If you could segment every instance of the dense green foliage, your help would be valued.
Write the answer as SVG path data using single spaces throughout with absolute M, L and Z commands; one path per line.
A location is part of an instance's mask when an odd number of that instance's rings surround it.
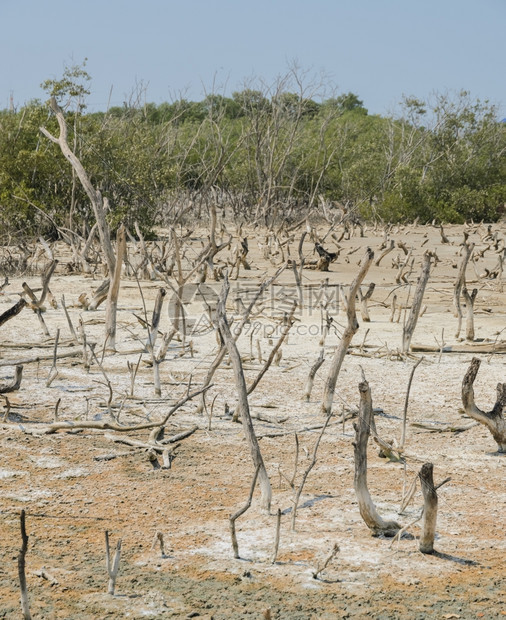
M 288 80 L 280 80 L 273 88 L 245 89 L 229 97 L 213 94 L 198 103 L 182 99 L 173 103 L 129 105 L 99 113 L 87 113 L 84 103 L 87 90 L 81 84 L 89 78 L 84 70 L 75 67 L 58 82 L 45 82 L 48 93 L 75 103 L 66 110 L 70 144 L 82 162 L 96 187 L 109 197 L 112 207 L 111 222 L 138 220 L 147 231 L 156 221 L 169 221 L 174 203 L 184 197 L 192 197 L 196 206 L 212 196 L 225 196 L 235 215 L 245 220 L 255 218 L 268 222 L 298 216 L 319 205 L 319 196 L 355 209 L 363 217 L 392 221 L 416 219 L 461 222 L 467 219 L 498 219 L 506 199 L 506 124 L 498 122 L 494 106 L 471 99 L 465 91 L 454 98 L 438 95 L 433 103 L 406 98 L 400 118 L 371 116 L 353 92 L 318 102 L 302 88 L 294 89 Z M 76 229 L 91 218 L 91 207 L 71 167 L 57 147 L 38 131 L 41 125 L 58 136 L 57 126 L 46 105 L 36 100 L 17 111 L 0 110 L 0 222 L 4 231 L 51 232 L 55 225 Z

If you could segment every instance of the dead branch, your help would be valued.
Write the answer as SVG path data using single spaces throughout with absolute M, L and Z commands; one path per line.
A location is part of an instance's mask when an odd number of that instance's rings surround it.
M 399 445 L 399 450 L 402 451 L 404 447 L 405 443 L 406 430 L 407 416 L 409 397 L 411 386 L 413 380 L 414 374 L 417 368 L 423 360 L 425 358 L 422 356 L 415 364 L 412 369 L 410 375 L 407 388 L 404 407 L 403 414 L 403 421 L 401 435 Z
M 16 304 L 6 311 L 0 315 L 0 327 L 6 322 L 21 312 L 21 311 L 27 304 L 26 300 L 22 297 Z
M 462 290 L 466 285 L 466 268 L 474 248 L 474 244 L 465 244 L 463 247 L 463 254 L 458 273 L 454 286 L 453 305 L 454 303 L 454 313 L 458 320 L 457 330 L 454 338 L 459 338 L 463 315 L 460 300 Z
M 466 305 L 466 340 L 470 341 L 474 341 L 475 336 L 474 321 L 474 305 L 476 297 L 478 293 L 478 288 L 474 288 L 470 295 L 466 287 L 464 287 L 462 292 Z
M 114 596 L 116 580 L 119 569 L 119 567 L 121 552 L 122 539 L 119 539 L 117 543 L 116 548 L 114 559 L 112 563 L 111 562 L 110 550 L 109 541 L 109 535 L 108 531 L 105 531 L 106 557 L 106 568 L 108 573 L 109 579 L 107 593 Z
M 314 381 L 317 372 L 324 362 L 324 348 L 322 348 L 318 358 L 312 366 L 309 373 L 305 388 L 304 395 L 303 399 L 308 402 L 310 399 Z

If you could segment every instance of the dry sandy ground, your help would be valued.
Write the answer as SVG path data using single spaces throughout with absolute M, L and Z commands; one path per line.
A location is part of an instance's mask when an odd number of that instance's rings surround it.
M 321 321 L 317 286 L 328 276 L 329 285 L 350 284 L 367 244 L 378 252 L 383 233 L 367 230 L 364 237 L 341 241 L 343 250 L 328 274 L 304 269 L 305 303 L 284 347 L 281 362 L 271 367 L 249 399 L 273 491 L 271 514 L 261 511 L 257 489 L 250 510 L 237 520 L 240 560 L 233 559 L 227 518 L 247 500 L 253 469 L 241 428 L 225 411 L 236 407 L 232 368 L 225 363 L 216 374 L 207 398 L 207 414 L 196 414 L 196 401 L 185 404 L 168 422 L 166 437 L 197 425 L 198 431 L 181 441 L 171 468 L 154 470 L 144 451 L 113 442 L 108 431 L 63 432 L 42 436 L 36 431 L 53 419 L 56 401 L 61 420 L 106 420 L 108 392 L 103 375 L 95 363 L 87 373 L 79 355 L 58 360 L 58 377 L 46 387 L 51 359 L 25 364 L 21 389 L 8 395 L 11 405 L 10 419 L 0 429 L 0 618 L 20 618 L 17 556 L 20 545 L 19 512 L 26 509 L 28 534 L 27 577 L 33 618 L 289 618 L 493 618 L 506 616 L 506 582 L 505 553 L 506 463 L 487 429 L 479 424 L 462 432 L 436 432 L 470 424 L 461 411 L 460 386 L 473 353 L 427 353 L 414 378 L 409 401 L 409 420 L 425 426 L 408 426 L 405 464 L 380 459 L 375 444 L 369 446 L 369 488 L 380 513 L 407 525 L 419 517 L 423 500 L 419 490 L 403 514 L 398 514 L 404 486 L 410 484 L 424 462 L 433 462 L 436 483 L 452 477 L 440 490 L 435 556 L 418 552 L 419 522 L 398 542 L 371 537 L 359 513 L 353 487 L 353 423 L 331 422 L 320 444 L 317 463 L 309 475 L 299 502 L 295 532 L 290 527 L 293 492 L 286 479 L 293 475 L 296 430 L 301 444 L 296 486 L 310 461 L 321 423 L 320 401 L 338 334 L 332 330 L 325 342 L 325 361 L 316 378 L 311 402 L 301 400 L 309 369 L 318 356 Z M 441 261 L 433 269 L 424 300 L 427 307 L 415 331 L 413 343 L 439 346 L 443 330 L 446 344 L 456 344 L 452 294 L 463 236 L 461 226 L 445 229 L 451 243 L 442 245 L 438 229 L 420 226 L 391 230 L 390 237 L 414 249 L 415 263 L 409 286 L 397 287 L 392 260 L 404 254 L 397 248 L 369 271 L 364 284 L 377 283 L 370 305 L 371 324 L 362 323 L 339 376 L 334 412 L 357 407 L 361 367 L 371 386 L 379 436 L 399 440 L 406 389 L 414 358 L 400 359 L 394 353 L 401 345 L 402 321 L 389 322 L 393 289 L 401 302 L 413 295 L 423 250 L 436 250 Z M 188 379 L 198 388 L 218 348 L 213 332 L 192 335 L 192 351 L 172 342 L 162 369 L 163 398 L 154 398 L 152 370 L 141 361 L 133 397 L 127 399 L 131 384 L 126 362 L 136 363 L 147 334 L 133 314 L 143 315 L 142 302 L 135 280 L 125 280 L 119 296 L 118 354 L 106 354 L 103 363 L 123 425 L 158 420 L 186 392 Z M 44 313 L 52 338 L 45 338 L 35 314 L 27 309 L 2 327 L 1 361 L 51 355 L 57 326 L 61 328 L 59 352 L 72 351 L 68 327 L 61 306 Z M 498 280 L 477 279 L 476 275 L 494 267 L 498 256 L 492 249 L 467 269 L 468 286 L 479 288 L 476 304 L 476 338 L 483 343 L 500 341 L 506 324 L 505 296 Z M 264 330 L 289 307 L 294 275 L 287 269 L 266 298 L 262 314 L 252 320 L 239 342 L 245 361 L 248 382 L 258 374 L 257 338 L 265 359 L 280 334 Z M 102 345 L 104 308 L 88 313 L 75 306 L 80 293 L 94 289 L 101 280 L 63 274 L 64 256 L 50 287 L 58 302 L 64 293 L 75 326 L 82 316 L 88 339 Z M 255 241 L 250 235 L 251 271 L 243 271 L 229 298 L 229 315 L 236 314 L 235 296 L 245 301 L 266 272 L 273 274 L 276 266 L 262 258 Z M 504 380 L 503 355 L 478 353 L 483 362 L 475 386 L 477 404 L 491 408 L 497 382 Z M 122 555 L 115 596 L 106 595 L 104 529 L 109 531 L 113 545 L 122 538 Z M 36 288 L 39 277 L 14 277 L 0 300 L 0 313 L 17 301 L 23 279 Z M 341 549 L 319 579 L 312 578 L 315 568 L 329 553 L 335 542 Z M 278 506 L 282 512 L 280 545 L 276 563 L 271 562 Z M 151 310 L 160 282 L 142 282 L 146 305 Z M 470 234 L 477 251 L 485 247 L 483 225 Z M 164 534 L 165 555 L 152 546 L 156 531 Z M 338 331 L 345 321 L 344 311 L 330 306 Z M 13 376 L 13 366 L 0 365 L 0 384 Z M 171 329 L 166 303 L 160 330 Z M 149 430 L 128 435 L 147 441 Z M 55 583 L 36 575 L 44 567 Z M 189 311 L 198 319 L 199 303 L 195 300 Z M 309 260 L 313 258 L 310 243 L 305 244 Z M 105 455 L 118 455 L 112 460 L 96 460 Z M 506 230 L 494 225 L 501 239 Z

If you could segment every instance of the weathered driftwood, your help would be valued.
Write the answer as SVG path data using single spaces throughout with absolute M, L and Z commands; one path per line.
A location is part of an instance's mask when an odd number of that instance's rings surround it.
M 21 312 L 21 311 L 27 304 L 26 300 L 22 297 L 16 304 L 0 315 L 0 327 L 9 320 Z
M 506 419 L 503 414 L 504 408 L 506 405 L 506 383 L 497 383 L 497 400 L 492 410 L 488 412 L 482 410 L 475 405 L 473 385 L 477 375 L 481 362 L 479 358 L 473 358 L 469 367 L 464 377 L 462 385 L 462 400 L 465 412 L 469 416 L 487 427 L 490 431 L 494 439 L 497 443 L 499 452 L 506 452 Z
M 254 491 L 261 466 L 259 463 L 256 467 L 252 482 L 250 488 L 248 499 L 245 505 L 235 513 L 229 517 L 229 525 L 234 555 L 234 558 L 238 559 L 240 558 L 238 544 L 236 534 L 235 521 L 250 508 Z
M 355 463 L 354 486 L 359 506 L 360 514 L 374 536 L 382 535 L 389 536 L 394 536 L 400 528 L 399 524 L 394 521 L 386 521 L 379 515 L 371 498 L 367 484 L 367 446 L 373 419 L 373 415 L 371 391 L 367 381 L 363 381 L 359 384 L 360 404 L 358 422 L 354 424 L 355 431 L 354 452 Z
M 362 260 L 360 271 L 350 287 L 347 309 L 347 324 L 338 347 L 332 359 L 330 368 L 324 391 L 323 399 L 321 407 L 323 413 L 327 415 L 331 413 L 334 394 L 338 375 L 345 356 L 354 335 L 358 330 L 359 326 L 356 315 L 356 298 L 359 288 L 369 269 L 374 258 L 374 252 L 368 247 L 365 256 Z
M 18 557 L 18 572 L 21 594 L 21 607 L 24 620 L 31 620 L 31 615 L 30 611 L 25 569 L 25 560 L 28 547 L 28 536 L 26 532 L 25 517 L 25 511 L 23 508 L 20 515 L 20 521 L 22 544 Z
M 402 345 L 402 352 L 405 354 L 409 353 L 412 337 L 417 323 L 421 308 L 425 289 L 428 279 L 429 279 L 432 256 L 430 253 L 426 252 L 423 258 L 421 272 L 417 283 L 409 316 L 403 328 Z
M 421 484 L 421 488 L 424 500 L 424 504 L 422 522 L 422 532 L 419 542 L 419 549 L 422 553 L 431 554 L 434 552 L 434 543 L 436 528 L 438 505 L 438 498 L 436 489 L 434 485 L 433 476 L 433 463 L 425 463 L 422 467 L 419 473 L 419 477 Z
M 502 354 L 506 353 L 506 342 L 502 341 L 497 342 L 487 342 L 471 344 L 443 345 L 443 347 L 434 345 L 416 344 L 411 346 L 411 352 L 434 352 L 451 353 L 492 354 Z
M 108 278 L 104 280 L 94 292 L 91 302 L 89 302 L 88 307 L 89 310 L 96 310 L 107 298 L 110 285 L 110 279 Z
M 275 537 L 273 546 L 273 550 L 271 558 L 271 563 L 274 564 L 276 563 L 277 556 L 279 548 L 280 539 L 281 519 L 282 513 L 279 507 L 276 514 L 276 524 Z
M 18 390 L 21 384 L 22 378 L 23 365 L 16 365 L 15 370 L 15 376 L 12 382 L 8 383 L 0 384 L 0 394 L 10 393 Z
M 340 550 L 339 544 L 335 543 L 332 548 L 332 549 L 328 555 L 323 561 L 322 563 L 318 563 L 317 568 L 312 572 L 313 579 L 318 579 L 320 574 L 325 570 L 330 563 L 336 556 Z
M 226 301 L 229 290 L 229 282 L 226 276 L 221 290 L 216 313 L 216 325 L 227 348 L 230 360 L 233 368 L 238 400 L 238 407 L 246 440 L 255 466 L 258 470 L 258 475 L 261 492 L 262 506 L 266 511 L 270 509 L 272 493 L 271 484 L 263 460 L 258 441 L 256 437 L 250 413 L 245 376 L 239 351 L 230 330 L 226 315 Z

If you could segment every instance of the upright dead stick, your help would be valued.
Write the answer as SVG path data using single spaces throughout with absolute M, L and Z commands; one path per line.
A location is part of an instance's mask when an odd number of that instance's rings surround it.
M 22 510 L 20 517 L 22 544 L 18 557 L 18 571 L 21 594 L 21 607 L 24 620 L 31 620 L 31 616 L 30 612 L 25 570 L 25 559 L 28 547 L 28 536 L 26 532 L 25 517 L 25 510 Z
M 46 387 L 50 387 L 51 384 L 58 375 L 58 372 L 56 364 L 57 362 L 57 354 L 60 331 L 59 327 L 56 332 L 54 348 L 53 359 L 53 363 L 47 378 L 46 383 Z
M 248 499 L 245 505 L 238 511 L 229 517 L 229 524 L 232 543 L 233 550 L 234 554 L 234 558 L 238 559 L 240 558 L 237 539 L 236 534 L 235 521 L 249 509 L 251 505 L 253 495 L 260 469 L 260 465 L 257 465 L 251 485 L 249 494 Z
M 292 512 L 291 527 L 292 531 L 295 531 L 295 524 L 298 505 L 301 494 L 306 481 L 309 474 L 315 465 L 316 463 L 317 451 L 324 433 L 332 416 L 328 415 L 326 420 L 324 424 L 316 442 L 313 450 L 312 459 L 310 463 L 304 472 L 302 478 L 301 482 L 299 486 L 294 495 Z
M 368 247 L 365 256 L 362 260 L 360 271 L 350 287 L 347 309 L 347 316 L 348 322 L 332 360 L 331 365 L 325 387 L 321 408 L 323 413 L 328 416 L 331 413 L 333 400 L 338 375 L 345 356 L 354 335 L 358 330 L 359 326 L 356 315 L 356 298 L 358 290 L 370 267 L 374 258 L 374 252 Z
M 359 506 L 360 513 L 364 521 L 372 532 L 373 536 L 383 535 L 388 536 L 394 536 L 400 528 L 399 524 L 393 521 L 384 521 L 377 511 L 370 495 L 367 484 L 367 446 L 371 428 L 373 415 L 371 391 L 367 381 L 362 381 L 359 385 L 360 403 L 358 423 L 354 423 L 355 432 L 354 451 L 355 465 L 354 486 Z
M 399 450 L 404 449 L 406 431 L 407 417 L 410 390 L 414 375 L 415 372 L 420 363 L 423 361 L 424 357 L 422 356 L 415 364 L 412 369 L 410 375 L 407 388 L 404 407 L 403 416 L 403 421 L 400 441 L 399 446 Z
M 304 392 L 304 396 L 303 399 L 308 402 L 310 399 L 315 377 L 319 369 L 325 361 L 324 354 L 324 348 L 322 348 L 318 358 L 312 366 L 308 375 Z
M 478 289 L 474 288 L 470 295 L 466 287 L 463 288 L 462 294 L 464 298 L 466 305 L 466 340 L 473 341 L 475 337 L 474 320 L 474 305 L 476 297 L 478 293 Z
M 475 404 L 473 387 L 481 362 L 479 358 L 473 358 L 469 367 L 464 377 L 462 385 L 462 401 L 466 414 L 487 427 L 497 443 L 499 452 L 506 452 L 506 420 L 503 413 L 506 402 L 506 383 L 497 383 L 497 400 L 492 410 L 488 412 L 482 410 Z
M 412 337 L 419 317 L 425 289 L 430 273 L 432 255 L 427 252 L 424 255 L 422 265 L 421 272 L 417 283 L 409 316 L 403 328 L 402 347 L 402 352 L 405 354 L 409 353 Z
M 465 280 L 466 268 L 474 248 L 474 244 L 469 244 L 465 243 L 463 247 L 463 254 L 454 288 L 453 302 L 455 315 L 458 319 L 457 331 L 454 337 L 459 338 L 463 315 L 460 300 L 462 289 L 465 288 Z
M 255 467 L 259 469 L 258 474 L 262 499 L 262 508 L 270 510 L 272 492 L 269 478 L 263 460 L 258 441 L 256 437 L 250 413 L 245 378 L 240 354 L 235 341 L 231 334 L 225 311 L 227 297 L 229 290 L 229 282 L 226 274 L 217 306 L 216 324 L 227 348 L 233 369 L 237 392 L 239 410 L 245 435 Z
M 107 346 L 112 350 L 116 350 L 116 324 L 117 304 L 119 293 L 122 265 L 126 247 L 126 234 L 125 227 L 121 225 L 117 233 L 117 237 L 116 260 L 113 278 L 110 286 L 108 292 L 106 307 L 105 332 L 105 341 Z
M 438 498 L 433 479 L 433 463 L 425 463 L 420 470 L 419 475 L 424 502 L 422 525 L 422 532 L 419 543 L 419 549 L 422 553 L 431 554 L 434 552 L 434 542 L 436 527 L 438 504 Z
M 273 548 L 273 552 L 271 558 L 271 562 L 273 565 L 276 561 L 278 553 L 280 540 L 281 518 L 282 513 L 280 508 L 278 508 L 276 518 L 276 525 L 275 538 Z
M 119 569 L 119 567 L 121 552 L 122 539 L 119 539 L 117 543 L 116 548 L 114 559 L 111 564 L 110 548 L 109 543 L 109 535 L 108 531 L 105 531 L 106 557 L 106 567 L 109 577 L 108 588 L 107 590 L 109 595 L 114 595 L 115 589 L 116 580 Z
M 257 386 L 264 375 L 267 371 L 281 346 L 286 338 L 293 324 L 293 316 L 297 307 L 297 302 L 294 302 L 290 313 L 284 326 L 283 326 L 281 335 L 276 344 L 271 351 L 271 352 L 262 369 L 250 386 L 247 391 L 248 395 L 252 393 Z

